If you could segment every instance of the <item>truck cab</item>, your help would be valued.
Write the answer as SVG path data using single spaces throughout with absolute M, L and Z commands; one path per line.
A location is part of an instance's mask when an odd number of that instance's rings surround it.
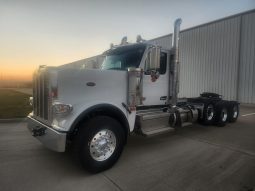
M 100 69 L 86 69 L 77 66 L 69 67 L 60 66 L 56 67 L 42 66 L 34 73 L 33 82 L 33 96 L 30 100 L 33 110 L 28 117 L 28 130 L 49 149 L 59 152 L 63 152 L 70 148 L 75 158 L 88 170 L 92 172 L 98 172 L 108 169 L 117 162 L 127 141 L 129 135 L 134 134 L 148 137 L 164 133 L 175 131 L 179 128 L 192 124 L 197 121 L 205 125 L 215 124 L 222 127 L 228 122 L 236 122 L 239 111 L 238 102 L 222 100 L 220 95 L 212 93 L 204 93 L 196 98 L 188 98 L 184 100 L 178 100 L 179 74 L 179 47 L 178 43 L 181 19 L 175 21 L 175 27 L 173 45 L 171 50 L 165 50 L 160 47 L 149 43 L 138 37 L 137 43 L 128 43 L 124 37 L 120 45 L 113 46 L 102 54 L 104 58 Z
M 161 48 L 151 44 L 147 43 L 136 43 L 134 44 L 129 44 L 122 46 L 118 46 L 109 50 L 104 53 L 105 57 L 101 67 L 102 70 L 117 70 L 126 71 L 130 68 L 138 68 L 145 72 L 142 73 L 142 78 L 143 82 L 142 90 L 144 97 L 143 102 L 138 105 L 165 105 L 168 92 L 168 83 L 169 69 L 170 65 L 168 65 L 170 58 L 170 51 L 161 49 Z M 151 72 L 148 67 L 151 62 L 159 62 L 154 70 L 157 72 L 157 79 L 152 79 Z M 155 58 L 152 58 L 154 51 L 155 53 L 156 47 L 158 50 L 159 58 L 155 61 Z

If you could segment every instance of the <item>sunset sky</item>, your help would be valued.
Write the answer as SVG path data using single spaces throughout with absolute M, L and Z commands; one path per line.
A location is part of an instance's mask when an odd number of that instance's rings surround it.
M 148 0 L 131 0 L 127 1 L 117 0 L 100 1 L 96 0 L 91 1 L 85 0 L 81 1 L 75 0 L 65 1 L 55 0 L 0 0 L 0 79 L 7 78 L 25 80 L 30 80 L 33 70 L 40 65 L 59 65 L 99 54 L 109 48 L 110 43 L 119 43 L 122 36 L 128 36 L 129 41 L 135 41 L 137 34 L 141 34 L 143 38 L 150 39 L 171 33 L 173 30 L 173 21 L 180 16 L 183 20 L 182 29 L 188 28 L 211 21 L 242 12 L 255 8 L 255 0 Z

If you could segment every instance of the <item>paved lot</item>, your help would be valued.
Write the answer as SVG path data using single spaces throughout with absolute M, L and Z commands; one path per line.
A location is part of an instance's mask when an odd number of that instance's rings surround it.
M 33 191 L 58 190 L 62 191 L 69 190 L 98 190 L 102 191 L 109 190 L 153 190 L 157 191 L 162 190 L 175 190 L 179 191 L 186 190 L 224 190 L 237 191 L 242 190 L 251 191 L 255 186 L 255 115 L 240 116 L 237 123 L 228 125 L 222 128 L 212 127 L 205 127 L 198 125 L 190 127 L 186 127 L 175 134 L 167 134 L 151 138 L 134 137 L 130 137 L 122 156 L 117 164 L 111 169 L 100 174 L 92 175 L 81 169 L 73 163 L 68 153 L 58 153 L 50 151 L 43 147 L 37 140 L 32 137 L 26 129 L 26 125 L 24 122 L 16 123 L 0 123 L 0 190 L 5 191 L 9 190 L 16 191 L 20 190 Z M 242 107 L 241 115 L 255 112 L 255 107 Z

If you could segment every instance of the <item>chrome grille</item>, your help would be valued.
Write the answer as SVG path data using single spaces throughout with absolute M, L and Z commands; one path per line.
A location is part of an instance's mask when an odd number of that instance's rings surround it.
M 34 75 L 33 84 L 33 98 L 34 102 L 33 107 L 34 115 L 40 119 L 45 120 L 49 120 L 49 79 L 47 74 L 45 70 L 40 68 L 36 75 Z

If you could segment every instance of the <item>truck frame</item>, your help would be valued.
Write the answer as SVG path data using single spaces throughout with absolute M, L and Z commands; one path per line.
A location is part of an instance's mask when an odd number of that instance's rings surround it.
M 34 109 L 28 116 L 28 128 L 35 137 L 50 149 L 59 152 L 63 152 L 70 148 L 75 158 L 90 172 L 99 172 L 107 169 L 114 165 L 120 157 L 129 135 L 134 134 L 148 137 L 177 130 L 179 128 L 198 122 L 204 125 L 224 126 L 228 122 L 235 122 L 239 114 L 239 102 L 223 100 L 221 95 L 215 93 L 205 92 L 194 98 L 178 98 L 179 86 L 179 38 L 181 19 L 176 19 L 174 26 L 173 44 L 171 50 L 167 50 L 143 40 L 139 35 L 136 43 L 128 43 L 126 36 L 122 39 L 121 44 L 116 46 L 112 45 L 110 49 L 103 53 L 104 59 L 100 69 L 86 69 L 76 66 L 67 68 L 62 66 L 57 67 L 41 66 L 35 71 L 33 79 L 33 96 L 29 100 Z

